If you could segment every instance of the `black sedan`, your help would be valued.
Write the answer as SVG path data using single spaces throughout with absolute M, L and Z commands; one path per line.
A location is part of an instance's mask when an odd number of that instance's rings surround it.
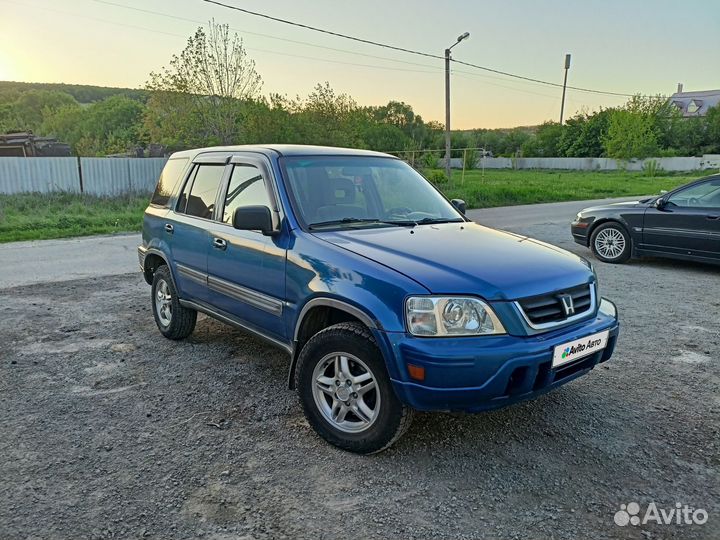
M 658 256 L 720 264 L 720 174 L 700 179 L 662 195 L 633 202 L 619 203 L 587 208 L 578 213 L 571 225 L 571 231 L 575 242 L 589 247 L 598 260 L 610 263 L 623 263 L 631 257 L 648 256 Z

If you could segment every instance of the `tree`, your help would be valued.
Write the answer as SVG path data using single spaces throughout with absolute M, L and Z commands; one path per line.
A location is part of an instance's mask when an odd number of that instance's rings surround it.
M 239 112 L 245 104 L 254 102 L 260 95 L 262 80 L 256 70 L 254 61 L 248 58 L 241 39 L 235 34 L 230 34 L 228 25 L 220 25 L 211 20 L 207 35 L 203 28 L 199 27 L 179 56 L 174 55 L 168 67 L 159 73 L 152 72 L 146 87 L 151 92 L 145 126 L 152 140 L 174 147 L 197 146 L 211 144 L 229 144 L 237 142 L 242 136 L 244 125 L 239 120 L 242 116 Z
M 670 105 L 665 97 L 659 96 L 637 96 L 632 97 L 622 109 L 613 110 L 610 114 L 607 132 L 603 138 L 603 145 L 608 156 L 619 159 L 644 158 L 659 154 L 660 148 L 667 148 L 672 135 L 673 128 L 678 118 L 677 111 Z
M 60 109 L 66 107 L 79 107 L 73 97 L 63 92 L 33 89 L 17 94 L 8 94 L 12 100 L 0 105 L 0 132 L 11 131 L 32 131 L 37 133 L 40 129 L 44 119 Z
M 90 156 L 99 156 L 116 153 L 123 153 L 133 149 L 142 142 L 141 130 L 144 107 L 142 103 L 121 95 L 117 95 L 83 108 L 72 106 L 63 107 L 51 115 L 43 122 L 42 131 L 70 144 L 76 154 Z
M 655 154 L 659 150 L 653 117 L 637 112 L 624 109 L 612 111 L 607 132 L 603 139 L 603 144 L 608 157 L 619 159 L 646 158 Z
M 708 109 L 705 119 L 706 139 L 706 144 L 703 150 L 708 153 L 720 153 L 720 105 Z

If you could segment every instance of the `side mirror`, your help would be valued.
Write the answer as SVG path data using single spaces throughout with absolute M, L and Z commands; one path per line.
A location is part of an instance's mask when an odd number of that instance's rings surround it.
M 659 197 L 659 198 L 655 200 L 654 205 L 657 209 L 661 209 L 665 206 L 667 201 L 666 201 L 664 197 Z
M 269 208 L 265 206 L 246 206 L 236 208 L 233 214 L 233 228 L 241 230 L 256 230 L 267 236 L 275 234 L 277 232 L 274 228 L 271 212 Z
M 466 210 L 466 203 L 464 200 L 460 199 L 452 199 L 451 202 L 456 209 L 465 216 Z

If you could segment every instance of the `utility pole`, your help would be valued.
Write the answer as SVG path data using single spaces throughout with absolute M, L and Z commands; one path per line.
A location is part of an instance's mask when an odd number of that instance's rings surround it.
M 565 59 L 565 69 L 563 87 L 561 106 L 560 117 L 560 125 L 564 124 L 563 123 L 564 111 L 564 107 L 566 92 L 567 79 L 571 61 L 571 54 L 566 54 Z
M 463 40 L 469 38 L 469 32 L 466 32 L 459 36 L 454 44 L 445 50 L 445 172 L 449 181 L 451 177 L 451 169 L 450 165 L 451 155 L 450 111 L 450 73 L 451 49 Z

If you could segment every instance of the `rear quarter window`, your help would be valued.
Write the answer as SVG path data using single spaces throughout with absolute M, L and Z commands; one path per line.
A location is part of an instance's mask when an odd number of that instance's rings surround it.
M 161 207 L 168 208 L 170 199 L 175 189 L 188 162 L 188 158 L 178 158 L 176 159 L 169 159 L 162 171 L 151 200 L 151 205 Z

